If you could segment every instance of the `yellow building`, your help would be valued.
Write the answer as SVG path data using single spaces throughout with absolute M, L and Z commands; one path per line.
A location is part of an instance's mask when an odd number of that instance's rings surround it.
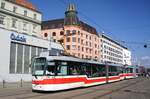
M 99 47 L 100 43 L 99 36 L 95 28 L 87 24 L 82 21 L 80 21 L 77 15 L 78 13 L 76 10 L 74 5 L 70 4 L 68 7 L 66 12 L 65 13 L 65 18 L 63 19 L 59 19 L 44 21 L 42 23 L 42 32 L 41 34 L 44 39 L 52 40 L 52 39 L 57 42 L 57 41 L 62 40 L 63 40 L 63 45 L 67 52 L 77 57 L 87 59 L 99 60 L 100 58 L 100 54 Z

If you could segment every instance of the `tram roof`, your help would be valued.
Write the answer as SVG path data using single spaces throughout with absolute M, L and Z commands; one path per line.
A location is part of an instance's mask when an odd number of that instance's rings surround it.
M 91 63 L 96 64 L 105 65 L 105 63 L 102 63 L 98 61 L 91 60 L 87 60 L 74 57 L 70 56 L 48 56 L 46 57 L 48 61 L 53 60 L 67 61 L 81 62 L 84 63 Z M 112 66 L 124 66 L 120 64 L 115 64 L 107 63 L 107 65 Z
M 86 60 L 74 57 L 68 56 L 49 56 L 48 55 L 47 60 L 55 60 L 68 61 L 81 62 L 89 63 L 102 64 L 102 63 L 96 61 L 90 60 Z

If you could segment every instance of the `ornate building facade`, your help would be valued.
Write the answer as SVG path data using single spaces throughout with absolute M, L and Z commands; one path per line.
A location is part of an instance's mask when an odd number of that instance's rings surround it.
M 70 4 L 67 9 L 65 13 L 65 18 L 61 19 L 57 19 L 53 20 L 45 21 L 42 22 L 42 32 L 41 34 L 44 39 L 48 39 L 50 40 L 52 39 L 57 42 L 57 41 L 61 40 L 63 41 L 63 45 L 67 52 L 74 56 L 85 59 L 89 59 L 98 60 L 100 59 L 99 43 L 100 44 L 99 36 L 95 28 L 82 21 L 80 21 L 77 15 L 78 13 L 74 5 Z

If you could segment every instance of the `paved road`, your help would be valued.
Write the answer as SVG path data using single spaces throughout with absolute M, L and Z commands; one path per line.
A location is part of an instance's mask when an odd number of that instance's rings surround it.
M 92 87 L 76 89 L 72 90 L 56 92 L 42 93 L 36 93 L 31 91 L 31 88 L 30 83 L 23 85 L 23 87 L 12 85 L 10 87 L 4 88 L 0 87 L 0 99 L 150 99 L 150 78 L 138 78 L 134 79 L 126 80 L 122 81 L 108 84 L 106 84 Z

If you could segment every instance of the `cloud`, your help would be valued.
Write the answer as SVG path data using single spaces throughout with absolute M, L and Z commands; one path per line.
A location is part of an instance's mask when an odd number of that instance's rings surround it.
M 150 56 L 144 56 L 140 59 L 145 60 L 150 60 Z

